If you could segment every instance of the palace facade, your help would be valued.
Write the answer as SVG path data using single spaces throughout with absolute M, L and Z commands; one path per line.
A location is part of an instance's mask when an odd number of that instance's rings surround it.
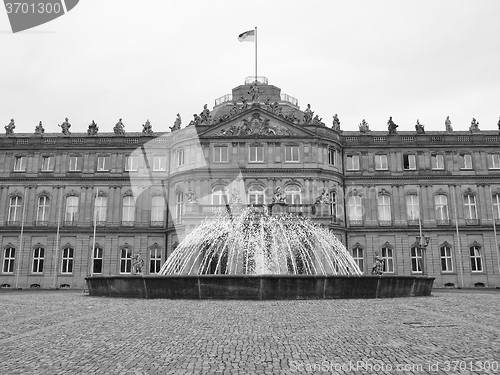
M 62 126 L 64 134 L 44 133 L 39 125 L 35 134 L 14 134 L 12 126 L 5 127 L 8 134 L 0 136 L 0 285 L 5 288 L 85 288 L 85 276 L 93 274 L 111 275 L 130 274 L 135 256 L 140 253 L 144 261 L 143 274 L 155 274 L 179 242 L 202 220 L 218 211 L 237 206 L 253 206 L 255 210 L 276 209 L 309 217 L 333 231 L 349 250 L 364 273 L 370 274 L 376 253 L 384 260 L 384 272 L 388 274 L 435 276 L 435 287 L 498 287 L 500 262 L 497 227 L 500 223 L 500 137 L 497 131 L 480 131 L 474 120 L 469 132 L 453 131 L 449 122 L 443 131 L 426 131 L 418 123 L 415 132 L 397 131 L 394 122 L 389 123 L 389 131 L 371 131 L 364 119 L 359 131 L 341 131 L 338 119 L 326 126 L 310 107 L 301 111 L 296 100 L 259 76 L 257 85 L 253 77 L 216 101 L 212 110 L 206 108 L 183 128 L 179 116 L 169 132 L 153 132 L 148 121 L 141 132 L 126 132 L 121 119 L 112 133 L 99 133 L 96 123 L 90 124 L 88 133 L 70 133 L 68 120 Z

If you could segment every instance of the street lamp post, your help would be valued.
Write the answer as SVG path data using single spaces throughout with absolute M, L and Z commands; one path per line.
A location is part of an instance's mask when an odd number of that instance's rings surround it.
M 424 275 L 426 274 L 425 259 L 425 251 L 430 241 L 430 237 L 428 236 L 424 236 L 421 234 L 420 236 L 416 236 L 416 242 L 417 248 L 421 254 L 422 262 L 421 266 L 422 270 L 422 274 Z M 418 255 L 418 254 L 419 253 L 415 254 Z

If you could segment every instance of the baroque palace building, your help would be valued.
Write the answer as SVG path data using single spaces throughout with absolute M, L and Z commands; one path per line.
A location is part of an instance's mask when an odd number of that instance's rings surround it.
M 258 212 L 271 207 L 272 213 L 290 212 L 309 217 L 333 231 L 349 250 L 365 274 L 370 274 L 375 256 L 383 258 L 385 274 L 435 276 L 435 287 L 500 287 L 497 227 L 500 223 L 500 137 L 497 131 L 481 131 L 474 119 L 469 131 L 453 131 L 448 118 L 444 131 L 427 131 L 418 123 L 414 132 L 398 130 L 391 117 L 388 131 L 371 131 L 364 119 L 357 131 L 342 131 L 336 114 L 332 125 L 325 125 L 310 107 L 300 111 L 297 100 L 267 82 L 265 77 L 249 78 L 229 94 L 217 99 L 212 110 L 206 108 L 183 128 L 180 115 L 167 133 L 153 132 L 150 122 L 144 123 L 142 132 L 127 132 L 120 118 L 112 133 L 99 133 L 97 124 L 92 122 L 87 133 L 71 133 L 68 119 L 61 124 L 62 134 L 44 133 L 42 125 L 37 126 L 34 134 L 14 134 L 14 121 L 5 127 L 7 134 L 0 136 L 0 285 L 5 288 L 84 288 L 86 275 L 116 275 L 133 273 L 132 264 L 139 252 L 144 261 L 143 274 L 155 274 L 183 237 L 205 218 L 227 208 L 236 215 L 240 206 L 253 206 Z

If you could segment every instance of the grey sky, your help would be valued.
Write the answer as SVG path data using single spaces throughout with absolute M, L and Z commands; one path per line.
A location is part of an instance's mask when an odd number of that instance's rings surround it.
M 254 44 L 236 40 L 239 33 L 258 27 L 258 74 L 268 77 L 270 83 L 297 98 L 302 110 L 308 103 L 329 127 L 333 114 L 338 113 L 343 130 L 356 130 L 362 119 L 366 119 L 372 130 L 386 130 L 389 115 L 400 125 L 399 130 L 413 130 L 417 118 L 430 130 L 444 130 L 444 120 L 449 114 L 455 130 L 468 130 L 472 116 L 479 120 L 481 130 L 496 130 L 500 112 L 500 2 L 493 0 L 469 1 L 456 0 L 304 1 L 198 1 L 120 0 L 82 0 L 71 12 L 51 22 L 18 34 L 11 34 L 6 11 L 0 9 L 0 130 L 13 117 L 16 121 L 16 133 L 32 131 L 41 119 L 47 132 L 60 132 L 58 125 L 68 116 L 74 132 L 85 132 L 92 119 L 97 122 L 101 131 L 111 131 L 118 118 L 123 118 L 126 131 L 140 131 L 148 118 L 156 131 L 168 131 L 179 111 L 186 127 L 194 113 L 200 113 L 206 103 L 212 108 L 216 99 L 244 82 L 244 77 L 254 75 Z

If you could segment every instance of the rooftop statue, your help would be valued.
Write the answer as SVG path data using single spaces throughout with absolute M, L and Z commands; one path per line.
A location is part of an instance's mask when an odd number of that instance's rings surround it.
M 124 124 L 122 123 L 122 119 L 120 118 L 118 123 L 114 126 L 113 130 L 116 135 L 125 135 Z
M 196 126 L 200 124 L 201 120 L 200 116 L 196 114 L 193 114 L 193 119 L 189 124 L 189 125 L 193 125 Z
M 304 123 L 305 125 L 309 124 L 312 120 L 313 119 L 314 111 L 311 110 L 311 105 L 309 104 L 307 104 L 307 107 L 304 112 Z
M 65 135 L 69 135 L 71 134 L 69 130 L 69 129 L 71 126 L 72 125 L 68 122 L 68 118 L 66 117 L 64 122 L 62 124 L 58 125 L 62 129 L 62 133 Z
M 478 132 L 480 131 L 479 127 L 479 123 L 474 117 L 471 122 L 471 126 L 469 127 L 469 131 L 472 132 Z
M 370 131 L 369 126 L 369 125 L 364 118 L 361 123 L 359 125 L 359 131 L 362 133 L 366 133 Z
M 256 80 L 255 84 L 250 86 L 250 90 L 249 88 L 248 94 L 251 95 L 251 102 L 258 102 L 259 98 L 259 94 L 262 92 L 259 89 Z
M 387 124 L 388 124 L 388 128 L 389 134 L 396 134 L 396 130 L 398 126 L 398 125 L 394 123 L 391 116 L 388 121 Z
M 241 95 L 242 107 L 241 109 L 244 110 L 248 108 L 249 107 L 247 99 L 242 96 Z
M 271 106 L 271 111 L 275 114 L 281 116 L 282 114 L 282 108 L 279 104 L 278 102 L 274 102 Z
M 340 132 L 340 121 L 337 114 L 336 113 L 333 117 L 332 129 L 335 131 Z
M 180 129 L 181 127 L 182 122 L 181 117 L 179 113 L 177 113 L 177 116 L 172 127 L 168 127 L 170 128 L 172 132 Z
M 142 132 L 145 134 L 149 134 L 153 133 L 152 127 L 150 122 L 148 118 L 144 125 L 142 125 L 143 127 Z
M 415 126 L 415 127 L 417 134 L 425 134 L 424 125 L 420 124 L 418 119 L 417 118 L 417 122 Z
M 322 118 L 319 118 L 318 114 L 317 116 L 316 114 L 312 121 L 312 124 L 315 125 L 325 126 L 326 125 L 322 122 Z
M 44 129 L 42 123 L 42 121 L 40 121 L 38 125 L 35 128 L 35 134 L 36 134 L 40 135 L 44 133 L 45 130 Z
M 449 116 L 448 115 L 445 121 L 445 124 L 446 132 L 452 132 L 453 130 Z
M 92 136 L 96 136 L 98 132 L 99 129 L 97 125 L 93 119 L 92 122 L 92 123 L 88 126 L 87 135 Z
M 15 124 L 14 119 L 11 119 L 9 124 L 4 127 L 6 131 L 6 135 L 10 135 L 14 134 L 14 132 Z
M 207 107 L 207 104 L 205 104 L 203 110 L 200 114 L 200 124 L 210 124 L 210 111 Z

